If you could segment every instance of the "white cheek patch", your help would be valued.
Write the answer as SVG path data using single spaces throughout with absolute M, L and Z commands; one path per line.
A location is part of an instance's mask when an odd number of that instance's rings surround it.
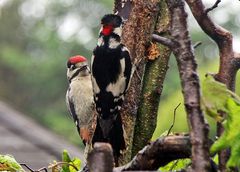
M 116 40 L 115 38 L 110 38 L 109 41 L 109 47 L 110 49 L 114 49 L 120 45 L 121 44 L 117 41 Z
M 113 32 L 114 33 L 120 36 L 122 35 L 122 27 L 118 27 L 114 29 Z

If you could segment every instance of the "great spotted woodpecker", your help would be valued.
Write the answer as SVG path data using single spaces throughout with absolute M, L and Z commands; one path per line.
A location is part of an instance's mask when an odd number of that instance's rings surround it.
M 91 64 L 92 76 L 92 80 L 94 96 L 94 100 L 96 105 L 97 117 L 97 124 L 95 132 L 93 138 L 93 142 L 107 142 L 111 144 L 116 162 L 120 154 L 120 150 L 125 149 L 124 131 L 123 129 L 121 117 L 119 113 L 124 100 L 124 96 L 128 88 L 130 82 L 132 66 L 130 54 L 128 50 L 125 45 L 121 43 L 121 38 L 123 22 L 120 16 L 111 14 L 108 14 L 103 17 L 101 21 L 102 27 L 101 27 L 98 40 L 97 45 L 93 52 L 92 60 Z
M 90 70 L 88 65 L 87 60 L 85 57 L 78 55 L 70 58 L 69 59 L 67 63 L 67 78 L 69 82 L 69 87 L 66 94 L 66 101 L 67 107 L 74 121 L 80 136 L 84 144 L 91 144 L 91 140 L 94 130 L 93 124 L 94 120 L 94 107 L 93 92 L 91 79 Z

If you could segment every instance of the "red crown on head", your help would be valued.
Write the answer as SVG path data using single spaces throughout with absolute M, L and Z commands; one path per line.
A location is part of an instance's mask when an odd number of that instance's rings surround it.
M 81 62 L 84 62 L 88 60 L 84 57 L 79 55 L 75 55 L 77 56 L 70 57 L 68 61 L 69 63 L 74 64 Z

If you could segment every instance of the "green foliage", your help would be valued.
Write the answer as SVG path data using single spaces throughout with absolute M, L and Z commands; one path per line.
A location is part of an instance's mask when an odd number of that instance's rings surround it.
M 204 81 L 202 85 L 202 90 L 203 94 L 202 101 L 202 107 L 208 115 L 212 117 L 216 120 L 218 121 L 222 121 L 223 119 L 224 118 L 219 115 L 219 111 L 223 112 L 227 112 L 228 110 L 226 104 L 227 106 L 227 100 L 232 97 L 237 101 L 239 101 L 240 99 L 238 96 L 229 90 L 227 89 L 226 85 L 223 84 L 214 80 L 214 78 L 210 75 L 208 75 Z
M 227 163 L 227 167 L 232 167 L 236 166 L 240 167 L 240 129 L 240 115 L 239 117 L 240 111 L 240 98 L 234 93 L 227 89 L 227 87 L 223 84 L 214 80 L 213 76 L 207 76 L 202 86 L 203 90 L 202 105 L 205 112 L 217 121 L 222 121 L 225 129 L 223 135 L 214 143 L 210 149 L 211 153 L 215 153 L 223 149 L 227 148 L 231 148 L 231 155 L 229 160 Z M 219 112 L 227 114 L 226 119 L 220 116 Z
M 236 102 L 233 98 L 229 98 L 226 103 L 227 103 L 226 110 L 227 108 L 227 117 L 225 122 L 224 120 L 224 127 L 225 129 L 223 135 L 212 145 L 211 149 L 211 153 L 215 153 L 225 148 L 231 148 L 231 154 L 230 158 L 227 163 L 228 168 L 229 167 L 231 167 L 238 166 L 236 167 L 240 168 L 240 121 L 240 104 Z
M 10 155 L 0 155 L 0 171 L 4 171 L 17 172 L 24 172 L 24 171 L 19 163 Z
M 62 165 L 62 169 L 59 171 L 64 172 L 75 172 L 80 170 L 81 166 L 81 161 L 80 159 L 76 157 L 72 159 L 70 157 L 67 151 L 68 150 L 64 150 L 62 154 L 62 162 L 67 163 Z
M 180 160 L 176 160 L 172 161 L 163 167 L 159 168 L 159 170 L 164 172 L 167 171 L 178 171 L 182 169 L 186 169 L 187 165 L 188 167 L 191 162 L 191 160 L 189 159 L 178 159 Z

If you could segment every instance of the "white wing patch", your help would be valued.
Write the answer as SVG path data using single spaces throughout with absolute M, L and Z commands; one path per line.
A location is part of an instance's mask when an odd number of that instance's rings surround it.
M 121 72 L 118 79 L 117 79 L 116 83 L 111 83 L 107 86 L 106 91 L 111 92 L 112 92 L 113 96 L 117 97 L 121 94 L 124 93 L 124 92 L 126 88 L 126 77 L 124 77 L 124 73 L 123 73 L 125 70 L 125 60 L 124 58 L 120 60 L 121 68 Z

